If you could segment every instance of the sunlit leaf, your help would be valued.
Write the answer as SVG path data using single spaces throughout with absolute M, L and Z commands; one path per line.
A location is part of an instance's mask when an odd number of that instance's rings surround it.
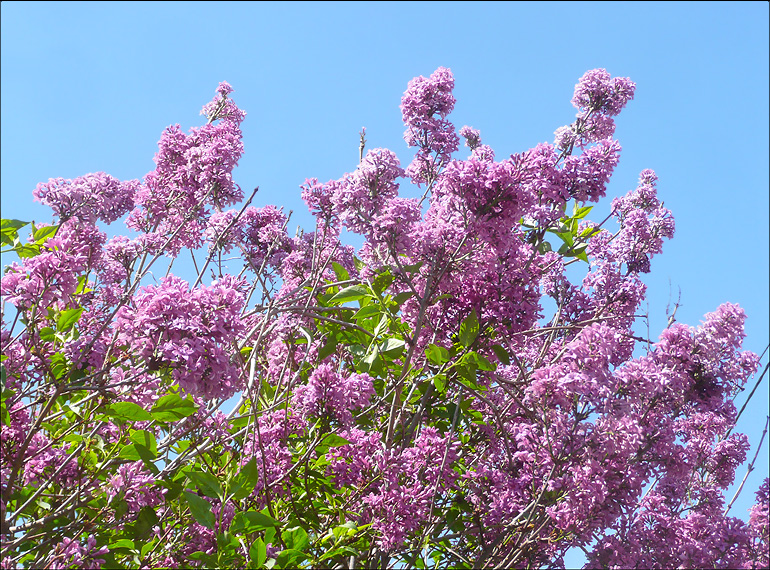
M 189 491 L 184 491 L 183 495 L 189 506 L 192 514 L 196 521 L 203 526 L 210 529 L 213 529 L 215 520 L 214 515 L 211 510 L 211 505 L 208 501 Z

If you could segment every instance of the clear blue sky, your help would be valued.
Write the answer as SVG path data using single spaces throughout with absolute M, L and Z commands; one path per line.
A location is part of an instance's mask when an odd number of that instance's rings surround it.
M 2 217 L 50 221 L 50 211 L 31 201 L 34 185 L 51 177 L 70 178 L 100 170 L 122 179 L 140 178 L 150 170 L 161 130 L 176 122 L 185 129 L 202 123 L 198 113 L 224 79 L 234 87 L 233 99 L 249 114 L 243 126 L 246 152 L 234 176 L 245 190 L 260 186 L 256 205 L 272 203 L 294 210 L 293 226 L 311 224 L 297 187 L 308 177 L 335 179 L 356 167 L 359 129 L 367 126 L 368 147 L 391 147 L 406 165 L 412 157 L 402 138 L 399 101 L 409 79 L 446 65 L 455 73 L 457 103 L 451 119 L 458 128 L 467 124 L 479 129 L 500 158 L 553 139 L 553 131 L 575 118 L 570 102 L 575 82 L 586 70 L 601 67 L 637 82 L 636 97 L 618 118 L 616 134 L 624 149 L 605 202 L 595 208 L 597 220 L 607 215 L 610 199 L 635 187 L 640 170 L 652 167 L 659 176 L 659 194 L 676 217 L 677 233 L 647 275 L 652 337 L 665 327 L 667 303 L 682 290 L 678 321 L 694 325 L 723 301 L 738 302 L 748 314 L 746 347 L 760 354 L 768 342 L 768 106 L 768 2 L 633 3 L 294 3 L 57 3 L 3 2 L 1 6 Z M 756 447 L 768 411 L 767 380 L 740 426 Z M 750 475 L 743 497 L 731 513 L 744 517 L 758 485 L 767 474 L 767 441 L 756 471 Z

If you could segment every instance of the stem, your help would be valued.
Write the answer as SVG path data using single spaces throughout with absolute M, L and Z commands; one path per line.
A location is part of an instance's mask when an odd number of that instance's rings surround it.
M 756 461 L 763 442 L 768 430 L 768 426 L 770 423 L 770 416 L 768 416 L 761 437 L 759 444 L 752 460 L 748 467 L 747 471 L 743 478 L 739 487 L 730 502 L 727 506 L 724 514 L 726 516 L 732 506 L 737 499 L 741 492 L 749 475 L 754 469 L 754 465 Z

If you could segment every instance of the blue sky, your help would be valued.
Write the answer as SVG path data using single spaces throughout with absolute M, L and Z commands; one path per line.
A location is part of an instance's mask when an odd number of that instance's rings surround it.
M 245 190 L 260 186 L 255 205 L 275 204 L 294 211 L 291 228 L 311 223 L 298 188 L 305 178 L 335 179 L 355 168 L 358 158 L 358 130 L 366 125 L 368 148 L 390 147 L 406 166 L 412 155 L 404 143 L 398 103 L 409 79 L 444 66 L 453 69 L 457 104 L 450 118 L 458 128 L 467 124 L 481 130 L 482 139 L 502 157 L 553 139 L 554 130 L 575 118 L 570 102 L 575 83 L 586 70 L 601 67 L 637 82 L 636 97 L 618 118 L 616 135 L 624 149 L 606 199 L 594 209 L 596 221 L 605 218 L 611 199 L 635 187 L 640 170 L 652 167 L 659 175 L 659 194 L 676 217 L 677 231 L 647 275 L 652 338 L 666 325 L 666 305 L 682 291 L 677 320 L 694 325 L 725 300 L 740 304 L 748 314 L 746 347 L 760 354 L 768 343 L 768 106 L 768 2 L 649 3 L 364 3 L 96 3 L 1 3 L 1 192 L 3 217 L 50 221 L 50 211 L 31 200 L 35 185 L 52 177 L 70 178 L 100 170 L 122 179 L 142 178 L 150 169 L 161 130 L 177 122 L 185 129 L 202 123 L 199 111 L 224 79 L 234 87 L 233 99 L 249 114 L 243 126 L 246 152 L 234 177 Z M 767 379 L 739 425 L 756 447 L 768 412 Z M 746 491 L 731 513 L 743 517 L 767 469 L 767 442 L 756 470 L 748 478 Z M 416 191 L 402 184 L 402 194 L 415 195 Z

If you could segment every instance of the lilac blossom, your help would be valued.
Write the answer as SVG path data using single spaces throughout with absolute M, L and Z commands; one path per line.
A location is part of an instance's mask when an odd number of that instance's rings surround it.
M 273 497 L 283 497 L 289 493 L 290 483 L 285 476 L 292 467 L 292 453 L 288 446 L 288 438 L 302 433 L 304 429 L 303 421 L 296 416 L 287 414 L 286 410 L 276 410 L 262 415 L 258 418 L 258 429 L 252 430 L 245 440 L 241 464 L 246 464 L 252 457 L 256 459 L 259 476 L 252 494 L 262 505 Z
M 122 182 L 103 172 L 90 173 L 70 181 L 62 178 L 50 179 L 48 183 L 39 183 L 33 193 L 35 199 L 45 205 L 49 205 L 62 222 L 73 218 L 93 225 L 98 219 L 108 223 L 116 221 L 131 210 L 134 205 L 134 197 L 141 187 L 138 180 Z
M 572 149 L 576 145 L 582 148 L 589 144 L 612 137 L 615 131 L 615 123 L 612 117 L 617 116 L 634 94 L 636 85 L 627 78 L 617 77 L 613 78 L 603 69 L 595 69 L 585 73 L 576 86 L 572 104 L 579 109 L 576 121 L 571 125 L 561 127 L 555 131 L 555 145 L 567 154 L 571 153 Z
M 452 110 L 456 101 L 452 93 L 454 86 L 454 77 L 449 69 L 440 67 L 428 78 L 421 76 L 410 81 L 401 101 L 401 108 L 403 121 L 407 128 L 404 137 L 408 145 L 418 147 L 418 152 L 406 170 L 406 174 L 416 183 L 423 183 L 433 179 L 442 166 L 450 160 L 451 154 L 458 149 L 459 139 L 452 124 L 446 118 Z
M 279 267 L 285 258 L 292 250 L 292 243 L 286 232 L 287 219 L 282 210 L 270 205 L 262 208 L 248 207 L 238 223 L 245 255 L 253 270 L 258 271 L 264 263 L 273 268 Z
M 344 227 L 354 232 L 366 235 L 371 231 L 373 219 L 382 209 L 385 202 L 397 196 L 399 184 L 395 181 L 404 175 L 397 157 L 392 151 L 385 149 L 373 149 L 368 152 L 354 172 L 345 176 L 336 184 L 330 198 L 334 214 Z
M 118 284 L 125 283 L 130 276 L 135 262 L 143 250 L 141 242 L 136 239 L 130 239 L 125 236 L 116 236 L 107 241 L 102 250 L 102 255 L 96 267 L 103 284 Z
M 563 183 L 570 196 L 581 202 L 597 201 L 606 195 L 606 186 L 609 181 L 614 169 L 618 165 L 621 148 L 618 142 L 611 139 L 603 139 L 596 145 L 586 149 L 578 156 L 569 156 L 565 159 L 562 171 Z
M 21 264 L 13 263 L 4 277 L 1 285 L 4 296 L 8 297 L 10 302 L 24 308 L 29 307 L 36 301 L 43 305 L 56 305 L 61 308 L 72 302 L 72 295 L 76 292 L 78 275 L 99 264 L 106 235 L 93 225 L 72 219 L 62 223 L 55 234 L 40 245 L 40 254 L 23 259 Z M 40 228 L 47 226 L 41 223 Z
M 315 177 L 311 179 L 306 179 L 305 183 L 300 186 L 302 190 L 301 196 L 307 205 L 311 213 L 320 218 L 329 222 L 337 222 L 332 202 L 332 198 L 335 194 L 340 183 L 332 180 L 326 183 L 319 183 Z
M 465 146 L 469 147 L 472 151 L 476 149 L 481 143 L 480 131 L 469 126 L 463 126 L 459 131 L 459 135 L 465 139 Z
M 210 529 L 194 521 L 186 531 L 186 538 L 180 550 L 171 560 L 183 567 L 189 567 L 192 561 L 192 567 L 204 567 L 204 565 L 190 556 L 196 552 L 200 552 L 211 555 L 217 553 L 217 535 L 229 529 L 235 513 L 235 507 L 231 501 L 223 505 L 219 500 L 206 497 L 201 497 L 211 504 L 211 511 L 214 516 L 214 528 Z
M 278 296 L 282 297 L 291 295 L 303 284 L 311 283 L 319 278 L 336 279 L 331 263 L 332 259 L 341 264 L 351 276 L 357 275 L 353 259 L 354 255 L 353 247 L 340 243 L 338 227 L 318 223 L 316 232 L 306 233 L 294 238 L 290 238 L 288 247 L 290 251 L 282 260 L 278 270 L 279 275 L 284 282 Z
M 625 106 L 629 100 L 633 99 L 636 85 L 628 78 L 617 77 L 613 78 L 605 69 L 595 69 L 586 72 L 580 79 L 575 88 L 572 104 L 579 109 L 583 108 L 597 111 L 610 116 L 618 115 Z
M 422 217 L 419 200 L 415 198 L 408 198 L 394 197 L 386 202 L 372 220 L 369 240 L 365 246 L 374 248 L 382 245 L 387 249 L 382 253 L 383 259 L 388 259 L 394 254 L 409 254 L 413 249 L 414 230 L 415 224 L 419 223 Z M 372 258 L 372 263 L 376 266 L 377 262 Z M 361 255 L 369 255 L 362 252 Z
M 640 180 L 638 188 L 621 198 L 614 199 L 612 204 L 614 215 L 620 222 L 621 229 L 610 244 L 600 254 L 619 263 L 625 263 L 629 271 L 649 273 L 651 257 L 662 252 L 663 238 L 672 239 L 675 229 L 675 223 L 670 211 L 663 207 L 657 196 L 656 185 L 657 177 L 653 171 L 645 170 L 640 175 Z
M 756 568 L 767 567 L 770 556 L 770 511 L 768 498 L 770 487 L 770 479 L 766 477 L 756 493 L 756 503 L 751 509 L 748 524 L 749 542 L 744 557 L 742 568 Z
M 373 379 L 367 374 L 341 374 L 335 371 L 332 365 L 324 363 L 318 366 L 309 377 L 308 382 L 295 388 L 292 399 L 294 411 L 304 418 L 312 417 L 333 419 L 345 426 L 349 426 L 352 421 L 352 411 L 367 406 L 374 392 Z
M 62 541 L 55 545 L 46 561 L 46 567 L 51 568 L 100 568 L 105 563 L 105 559 L 99 557 L 108 553 L 109 549 L 105 546 L 97 548 L 97 541 L 92 534 L 87 539 L 85 544 L 81 544 L 78 540 L 65 537 Z
M 388 551 L 398 547 L 417 529 L 429 514 L 434 491 L 440 492 L 454 487 L 457 476 L 452 467 L 457 458 L 456 446 L 440 435 L 434 427 L 424 427 L 412 446 L 400 451 L 384 449 L 377 434 L 368 433 L 356 428 L 341 433 L 352 443 L 335 448 L 328 453 L 330 460 L 329 469 L 339 487 L 357 487 L 361 489 L 359 504 L 361 524 L 370 522 L 379 535 L 377 541 L 381 548 Z
M 166 248 L 175 257 L 182 247 L 196 248 L 202 246 L 202 237 L 210 213 L 208 207 L 213 206 L 218 209 L 235 204 L 243 198 L 242 189 L 232 181 L 232 171 L 243 153 L 242 134 L 240 124 L 245 115 L 226 97 L 220 85 L 217 96 L 203 111 L 212 120 L 221 119 L 217 124 L 213 122 L 198 128 L 192 128 L 186 136 L 178 125 L 167 127 L 160 140 L 158 152 L 155 156 L 156 169 L 145 176 L 144 184 L 134 197 L 136 206 L 127 220 L 127 227 L 145 233 L 148 246 L 157 251 L 173 236 Z
M 186 282 L 171 274 L 162 280 L 160 286 L 146 286 L 134 297 L 132 306 L 122 306 L 116 317 L 118 339 L 129 346 L 135 358 L 143 358 L 149 368 L 170 367 L 174 378 L 186 392 L 210 398 L 231 396 L 241 385 L 240 371 L 233 360 L 230 351 L 233 341 L 244 332 L 239 316 L 244 303 L 244 294 L 240 289 L 243 284 L 230 275 L 208 286 L 191 290 Z
M 115 474 L 107 480 L 106 489 L 107 496 L 110 501 L 118 497 L 126 501 L 130 513 L 137 513 L 144 506 L 156 506 L 163 503 L 163 496 L 167 490 L 154 485 L 155 478 L 144 466 L 143 461 L 136 461 L 132 463 L 121 465 Z

